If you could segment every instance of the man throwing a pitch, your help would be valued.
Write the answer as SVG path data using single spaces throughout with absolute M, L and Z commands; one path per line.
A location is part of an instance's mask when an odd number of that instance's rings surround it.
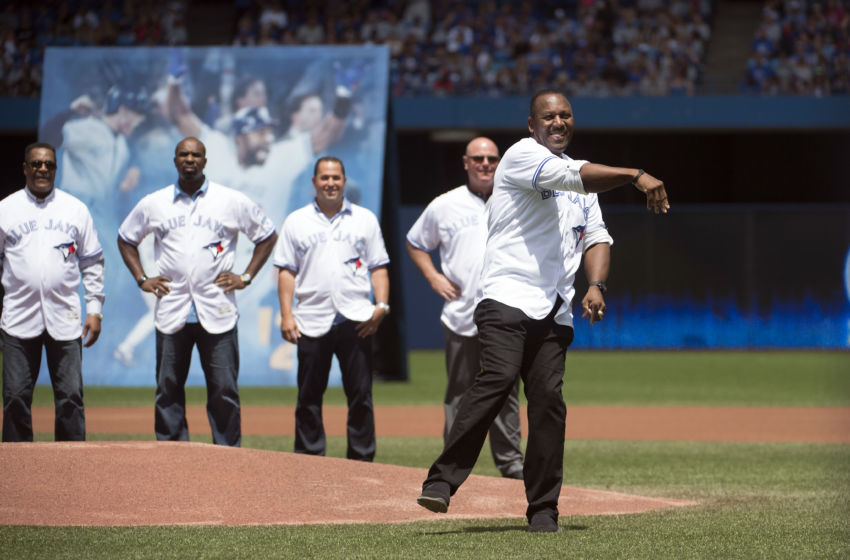
M 489 428 L 519 377 L 523 380 L 528 404 L 529 435 L 524 470 L 530 532 L 558 532 L 558 500 L 562 482 L 566 408 L 561 392 L 566 352 L 574 334 L 566 319 L 572 296 L 565 291 L 568 276 L 562 247 L 563 239 L 558 199 L 570 192 L 581 194 L 604 192 L 629 183 L 646 194 L 648 210 L 666 213 L 669 208 L 664 183 L 640 169 L 613 167 L 572 159 L 564 154 L 574 132 L 572 105 L 562 93 L 547 89 L 532 96 L 528 121 L 529 138 L 522 139 L 507 150 L 495 174 L 494 189 L 487 206 L 488 236 L 480 285 L 481 297 L 474 315 L 481 346 L 481 371 L 464 397 L 444 449 L 430 469 L 417 503 L 434 512 L 446 512 L 451 497 L 472 471 Z M 598 317 L 599 303 L 590 309 Z

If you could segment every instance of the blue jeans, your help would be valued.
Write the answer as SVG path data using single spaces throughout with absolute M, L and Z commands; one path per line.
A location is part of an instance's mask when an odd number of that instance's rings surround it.
M 3 343 L 3 422 L 2 441 L 7 442 L 33 441 L 31 406 L 33 394 L 41 363 L 42 347 L 46 350 L 47 364 L 54 393 L 55 415 L 55 441 L 85 441 L 85 423 L 81 366 L 82 349 L 81 340 L 61 341 L 54 340 L 46 331 L 33 339 L 20 339 L 1 330 Z
M 155 432 L 158 441 L 189 441 L 189 434 L 185 411 L 185 384 L 189 371 L 193 347 L 197 346 L 207 388 L 207 413 L 214 443 L 220 445 L 241 446 L 241 412 L 237 381 L 239 365 L 239 354 L 237 328 L 220 334 L 210 334 L 198 323 L 189 323 L 173 335 L 156 331 L 156 363 L 157 383 L 155 401 Z

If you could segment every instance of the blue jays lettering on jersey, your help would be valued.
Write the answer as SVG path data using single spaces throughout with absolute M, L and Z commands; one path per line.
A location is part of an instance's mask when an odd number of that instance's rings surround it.
M 410 229 L 406 237 L 408 243 L 415 248 L 427 252 L 439 248 L 440 268 L 443 275 L 460 288 L 460 296 L 443 304 L 440 321 L 452 331 L 462 336 L 474 336 L 478 333 L 473 320 L 475 302 L 482 265 L 487 232 L 484 223 L 485 201 L 463 184 L 437 197 L 429 204 Z
M 373 315 L 374 307 L 370 299 L 371 287 L 369 271 L 389 262 L 377 218 L 369 210 L 344 200 L 343 209 L 329 220 L 314 202 L 291 213 L 284 221 L 273 255 L 274 266 L 295 272 L 295 296 L 297 303 L 294 313 L 300 332 L 308 336 L 322 336 L 330 329 L 335 317 L 340 314 L 353 321 L 366 321 Z
M 21 338 L 33 338 L 46 330 L 55 340 L 70 340 L 81 336 L 83 311 L 78 292 L 81 279 L 85 288 L 86 314 L 101 313 L 104 299 L 102 250 L 89 211 L 82 202 L 58 188 L 43 199 L 37 199 L 25 188 L 7 197 L 0 204 L 0 258 L 2 262 L 2 281 L 5 292 L 0 326 L 11 335 Z
M 201 326 L 209 333 L 220 334 L 234 328 L 238 317 L 235 292 L 225 292 L 213 282 L 222 273 L 232 271 L 239 234 L 245 234 L 252 244 L 259 243 L 274 233 L 274 225 L 258 206 L 242 193 L 207 180 L 204 186 L 191 198 L 173 184 L 145 196 L 129 214 L 119 229 L 119 234 L 124 241 L 136 246 L 149 234 L 154 234 L 156 265 L 159 273 L 172 278 L 171 291 L 165 296 L 156 300 L 155 323 L 157 329 L 166 334 L 172 334 L 183 328 L 194 303 Z
M 555 280 L 565 275 L 561 247 L 562 235 L 559 224 L 559 207 L 567 192 L 585 194 L 580 171 L 586 161 L 572 159 L 562 154 L 560 158 L 530 137 L 518 141 L 505 152 L 495 173 L 493 192 L 487 204 L 488 235 L 480 284 L 482 296 L 519 309 L 532 319 L 541 320 L 550 312 L 559 293 Z M 566 294 L 560 294 L 566 302 Z

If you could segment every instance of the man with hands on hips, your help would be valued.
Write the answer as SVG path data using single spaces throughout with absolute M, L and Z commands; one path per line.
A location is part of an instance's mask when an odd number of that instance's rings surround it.
M 187 137 L 177 144 L 174 161 L 179 177 L 177 182 L 144 197 L 129 214 L 119 228 L 118 245 L 125 263 L 142 290 L 155 294 L 156 364 L 155 432 L 158 440 L 189 440 L 185 410 L 185 383 L 188 376 L 193 346 L 197 345 L 207 387 L 207 414 L 215 444 L 237 446 L 241 445 L 241 413 L 237 382 L 239 361 L 235 291 L 248 287 L 271 253 L 277 238 L 273 224 L 260 207 L 240 192 L 210 181 L 205 176 L 206 148 L 197 138 Z M 137 246 L 148 233 L 155 236 L 155 259 L 159 275 L 148 277 L 141 263 Z M 255 245 L 251 260 L 243 274 L 232 272 L 238 236 L 241 231 Z
M 298 394 L 295 415 L 295 453 L 325 455 L 326 441 L 322 418 L 322 399 L 327 386 L 333 354 L 339 359 L 343 387 L 348 401 L 347 438 L 346 458 L 371 462 L 375 456 L 376 442 L 372 396 L 372 337 L 389 311 L 388 257 L 377 218 L 367 209 L 352 203 L 344 198 L 346 179 L 344 165 L 338 158 L 328 156 L 317 159 L 312 180 L 316 195 L 313 202 L 295 211 L 284 220 L 272 261 L 279 271 L 278 287 L 281 310 L 281 332 L 284 339 L 297 345 L 298 368 L 297 373 Z M 370 301 L 370 291 L 374 293 L 375 305 Z M 298 302 L 293 309 L 293 296 Z

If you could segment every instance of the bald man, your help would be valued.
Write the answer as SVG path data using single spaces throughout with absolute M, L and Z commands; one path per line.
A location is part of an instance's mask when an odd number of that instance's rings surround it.
M 207 387 L 207 412 L 214 444 L 241 446 L 241 410 L 238 389 L 239 354 L 237 325 L 238 315 L 235 291 L 246 289 L 268 258 L 277 239 L 274 225 L 259 206 L 242 193 L 209 180 L 204 172 L 207 161 L 206 148 L 198 138 L 186 137 L 176 145 L 174 160 L 178 178 L 176 183 L 157 190 L 140 200 L 120 226 L 117 241 L 123 260 L 142 291 L 155 295 L 156 361 L 155 431 L 158 441 L 189 441 L 184 388 L 189 372 L 193 346 L 197 348 Z M 139 255 L 138 246 L 147 235 L 155 236 L 157 276 L 148 277 Z M 237 243 L 240 233 L 254 245 L 252 258 L 242 275 L 233 271 Z
M 480 369 L 480 347 L 473 315 L 486 240 L 485 204 L 493 189 L 495 171 L 500 159 L 498 148 L 492 140 L 479 136 L 469 143 L 462 159 L 468 178 L 467 183 L 441 195 L 431 202 L 407 234 L 407 249 L 413 261 L 435 292 L 445 300 L 441 316 L 445 336 L 447 383 L 444 405 L 445 416 L 444 435 L 446 440 L 456 416 L 460 400 Z M 504 477 L 521 479 L 523 471 L 518 393 L 518 382 L 511 391 L 507 401 L 489 429 L 490 443 L 495 464 Z M 428 253 L 440 247 L 441 271 L 437 270 Z

